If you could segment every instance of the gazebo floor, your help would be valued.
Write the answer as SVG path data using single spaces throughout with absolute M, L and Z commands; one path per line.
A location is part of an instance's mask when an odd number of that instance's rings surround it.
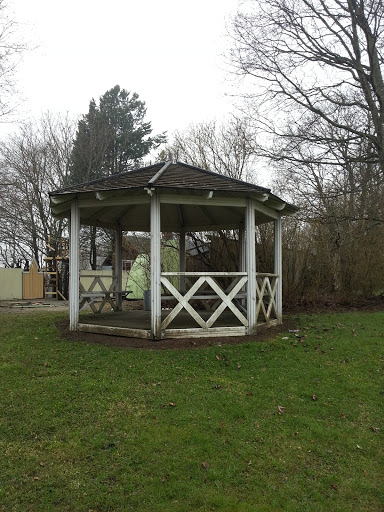
M 79 322 L 79 330 L 85 332 L 89 332 L 139 338 L 149 338 L 151 335 L 151 311 L 134 310 L 132 311 L 111 312 L 96 314 L 81 314 Z M 206 329 L 202 329 L 190 315 L 187 311 L 181 311 L 165 330 L 164 337 L 197 336 L 239 335 L 246 334 L 246 329 L 231 311 L 224 311 L 217 320 L 212 328 Z M 212 314 L 210 311 L 199 311 L 200 316 L 207 321 Z M 170 312 L 170 310 L 162 311 L 162 321 L 167 317 Z

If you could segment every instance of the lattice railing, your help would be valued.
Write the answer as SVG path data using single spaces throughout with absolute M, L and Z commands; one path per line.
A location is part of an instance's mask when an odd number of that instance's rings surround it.
M 257 323 L 268 323 L 272 320 L 278 319 L 277 318 L 276 293 L 278 281 L 278 275 L 269 273 L 257 273 L 256 280 L 256 315 Z
M 230 310 L 244 328 L 248 328 L 246 297 L 247 299 L 246 287 L 248 279 L 247 272 L 166 272 L 161 274 L 161 284 L 171 295 L 161 297 L 168 300 L 174 299 L 177 303 L 162 322 L 160 330 L 165 331 L 171 323 L 183 309 L 188 312 L 202 330 L 206 331 L 212 328 L 218 319 L 226 309 Z M 256 277 L 256 318 L 258 324 L 267 323 L 277 319 L 276 293 L 278 280 L 278 275 L 269 273 L 258 273 Z M 182 276 L 189 285 L 188 291 L 177 290 L 176 283 Z M 211 313 L 208 318 L 196 309 L 195 303 L 197 299 Z
M 246 294 L 242 291 L 247 283 L 247 274 L 240 272 L 186 272 L 182 273 L 178 272 L 166 272 L 161 274 L 161 282 L 164 288 L 172 294 L 165 298 L 170 299 L 176 299 L 177 304 L 163 321 L 161 325 L 161 330 L 164 331 L 184 308 L 196 322 L 202 330 L 206 330 L 211 329 L 225 309 L 229 309 L 244 327 L 248 327 L 248 320 L 241 310 L 242 309 L 239 301 L 244 299 Z M 185 292 L 179 291 L 172 282 L 175 277 L 184 277 L 191 283 L 189 289 Z M 211 311 L 210 317 L 204 319 L 197 309 L 189 302 L 192 300 L 198 300 L 206 305 L 206 309 Z

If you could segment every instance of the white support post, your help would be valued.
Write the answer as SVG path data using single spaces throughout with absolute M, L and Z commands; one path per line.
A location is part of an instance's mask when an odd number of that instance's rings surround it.
M 122 292 L 121 294 L 122 288 L 122 230 L 121 225 L 118 225 L 116 229 L 115 262 L 115 271 L 117 276 L 117 280 L 116 284 L 118 293 L 116 295 L 116 300 L 117 310 L 120 311 L 122 310 Z
M 161 234 L 160 229 L 160 196 L 155 192 L 151 197 L 150 223 L 151 233 L 151 321 L 152 337 L 155 339 L 161 339 L 161 262 L 160 239 Z
M 243 223 L 239 228 L 239 264 L 238 269 L 239 267 L 239 272 L 245 272 L 246 270 L 246 244 L 245 229 Z
M 238 268 L 239 272 L 246 272 L 246 237 L 244 223 L 242 223 L 239 228 L 239 257 Z M 241 299 L 241 303 L 244 308 L 245 305 L 245 299 Z M 242 289 L 243 293 L 247 290 L 245 285 Z
M 179 271 L 182 272 L 186 272 L 186 242 L 185 233 L 184 231 L 180 231 L 179 236 Z M 180 281 L 179 285 L 180 289 L 179 288 L 180 293 L 184 294 L 186 290 L 185 281 L 185 276 L 180 276 Z
M 255 210 L 253 200 L 247 199 L 245 218 L 246 242 L 246 270 L 248 275 L 247 292 L 247 307 L 248 329 L 248 334 L 254 334 L 257 329 L 256 306 L 256 260 L 255 237 Z
M 70 275 L 69 284 L 69 306 L 70 328 L 71 331 L 77 331 L 79 322 L 79 266 L 80 268 L 79 247 L 80 219 L 80 212 L 77 199 L 73 199 L 71 206 L 70 229 L 70 256 L 69 261 L 70 267 L 69 271 Z
M 277 319 L 279 324 L 283 323 L 282 322 L 282 227 L 281 214 L 279 213 L 277 218 L 274 222 L 274 273 L 278 275 L 277 279 L 276 300 Z

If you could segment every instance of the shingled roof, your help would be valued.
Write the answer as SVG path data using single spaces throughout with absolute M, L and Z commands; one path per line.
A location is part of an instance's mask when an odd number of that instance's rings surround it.
M 150 197 L 155 189 L 162 197 L 161 222 L 163 231 L 233 229 L 244 221 L 244 210 L 247 198 L 253 199 L 257 207 L 257 223 L 269 222 L 279 214 L 291 215 L 297 211 L 296 207 L 287 203 L 271 193 L 270 189 L 221 175 L 180 162 L 162 162 L 150 166 L 50 192 L 52 213 L 58 218 L 70 217 L 72 199 L 77 198 L 82 224 L 103 227 L 113 227 L 118 223 L 126 230 L 146 231 L 150 229 Z
M 222 175 L 203 169 L 186 164 L 181 162 L 171 163 L 160 162 L 150 166 L 99 179 L 50 192 L 51 195 L 70 193 L 78 193 L 116 190 L 140 188 L 147 187 L 185 189 L 193 189 L 225 191 L 238 192 L 246 193 L 252 191 L 257 191 L 263 193 L 270 193 L 269 189 Z

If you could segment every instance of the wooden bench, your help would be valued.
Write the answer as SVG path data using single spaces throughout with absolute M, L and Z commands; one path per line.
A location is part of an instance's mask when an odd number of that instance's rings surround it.
M 189 300 L 200 300 L 208 311 L 214 311 L 218 306 L 221 302 L 221 298 L 216 293 L 210 292 L 205 293 L 201 291 L 194 295 Z M 241 310 L 246 311 L 241 302 L 247 297 L 247 293 L 242 291 L 237 293 L 235 297 L 232 300 Z M 173 295 L 162 295 L 160 300 L 168 301 L 177 300 Z M 215 302 L 211 307 L 208 302 L 206 302 L 210 300 L 215 300 Z
M 79 312 L 89 306 L 94 313 L 101 313 L 106 303 L 109 303 L 113 311 L 118 311 L 118 306 L 116 302 L 116 297 L 120 294 L 123 300 L 133 291 L 121 290 L 105 291 L 101 290 L 99 291 L 82 291 L 80 294 L 80 299 Z M 95 304 L 101 302 L 98 306 Z

